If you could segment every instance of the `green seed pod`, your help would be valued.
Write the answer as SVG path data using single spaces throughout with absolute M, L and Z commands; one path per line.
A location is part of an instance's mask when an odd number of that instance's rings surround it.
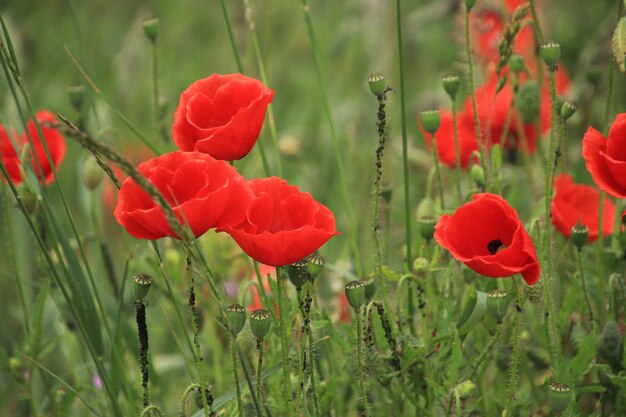
M 92 191 L 96 189 L 101 182 L 103 177 L 103 171 L 93 156 L 89 156 L 84 160 L 82 168 L 82 179 L 84 183 L 88 190 Z
M 137 300 L 143 300 L 147 295 L 150 289 L 152 282 L 152 278 L 147 274 L 137 274 L 133 279 L 134 285 L 133 283 L 133 288 L 135 296 Z
M 312 281 L 318 276 L 324 267 L 325 263 L 325 259 L 320 255 L 318 251 L 315 252 L 303 259 L 307 260 L 306 268 L 308 273 L 311 280 Z
M 620 332 L 619 325 L 614 321 L 608 321 L 605 326 L 599 338 L 599 351 L 601 355 L 611 363 L 618 363 L 622 360 L 623 342 L 623 337 Z
M 488 293 L 486 303 L 487 309 L 491 316 L 495 318 L 498 323 L 502 323 L 503 320 L 507 313 L 510 301 L 510 296 L 505 292 L 497 289 Z
M 565 121 L 569 119 L 576 111 L 577 107 L 576 103 L 572 101 L 567 100 L 562 104 L 560 112 L 561 118 Z
M 365 302 L 365 285 L 363 282 L 354 280 L 356 281 L 352 281 L 345 286 L 345 294 L 348 301 L 352 308 L 357 312 Z
M 554 382 L 549 385 L 548 398 L 548 402 L 552 410 L 556 413 L 561 413 L 564 411 L 570 406 L 574 399 L 574 394 L 567 385 L 562 384 Z
M 520 86 L 519 90 L 515 97 L 515 103 L 524 124 L 531 124 L 538 118 L 540 107 L 540 90 L 538 84 L 534 81 L 531 80 L 526 82 Z
M 251 313 L 250 318 L 250 328 L 252 332 L 258 339 L 263 340 L 269 331 L 271 323 L 271 316 L 268 310 L 262 309 L 257 309 Z
M 29 215 L 33 215 L 37 211 L 39 203 L 39 197 L 37 193 L 27 181 L 23 181 L 17 188 L 18 197 L 22 202 L 26 211 Z
M 370 89 L 375 96 L 381 99 L 385 93 L 387 89 L 387 83 L 384 77 L 381 73 L 376 72 L 371 74 L 368 78 L 368 84 Z
M 418 229 L 420 234 L 423 239 L 429 242 L 433 238 L 436 224 L 438 220 L 434 217 L 423 217 L 418 220 Z
M 458 92 L 460 83 L 460 79 L 458 75 L 452 74 L 448 74 L 443 76 L 441 80 L 444 89 L 453 101 L 455 99 Z
M 584 225 L 580 221 L 571 228 L 571 240 L 572 242 L 580 252 L 584 246 L 585 246 L 588 240 L 589 235 L 589 231 L 588 227 Z
M 414 260 L 412 268 L 417 273 L 423 273 L 428 272 L 430 265 L 429 261 L 425 258 L 423 257 L 419 257 Z
M 365 300 L 370 301 L 374 296 L 375 295 L 377 286 L 376 285 L 376 280 L 372 277 L 368 277 L 368 278 L 363 281 L 362 281 L 364 285 L 365 289 Z
M 158 18 L 152 18 L 154 19 L 145 20 L 142 25 L 145 34 L 150 41 L 154 43 L 158 37 L 160 22 Z
M 85 90 L 85 85 L 76 85 L 67 87 L 67 92 L 70 102 L 72 106 L 76 112 L 80 112 L 82 108 L 84 102 Z
M 541 46 L 541 56 L 544 61 L 550 70 L 554 70 L 560 58 L 561 54 L 561 47 L 559 43 L 552 41 L 548 41 Z
M 476 185 L 480 187 L 484 187 L 486 183 L 486 178 L 484 169 L 479 165 L 477 164 L 473 164 L 470 170 L 470 172 L 472 179 Z
M 247 318 L 246 311 L 241 305 L 237 304 L 233 304 L 226 308 L 226 315 L 229 321 L 231 329 L 234 335 L 238 335 L 240 333 L 244 326 Z
M 291 264 L 286 266 L 286 270 L 290 281 L 296 288 L 297 290 L 301 290 L 305 283 L 308 281 L 309 275 L 306 268 L 306 260 L 302 259 Z
M 435 132 L 439 129 L 440 123 L 440 115 L 439 110 L 429 110 L 421 112 L 420 116 L 422 124 L 425 130 L 431 134 L 435 134 Z
M 510 66 L 513 71 L 517 74 L 518 74 L 524 69 L 525 65 L 523 57 L 520 55 L 512 55 L 509 62 L 510 62 Z

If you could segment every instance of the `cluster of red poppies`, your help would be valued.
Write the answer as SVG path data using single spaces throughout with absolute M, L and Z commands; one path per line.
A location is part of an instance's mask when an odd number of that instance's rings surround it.
M 211 229 L 228 233 L 248 255 L 264 264 L 278 266 L 290 264 L 312 253 L 337 233 L 333 213 L 310 196 L 278 177 L 246 180 L 227 161 L 243 158 L 255 144 L 264 120 L 267 108 L 275 93 L 256 80 L 239 74 L 215 75 L 195 82 L 182 93 L 175 115 L 173 138 L 180 150 L 149 159 L 136 168 L 153 184 L 169 203 L 181 224 L 188 226 L 196 237 Z M 158 239 L 166 236 L 177 237 L 162 210 L 144 190 L 128 177 L 119 191 L 114 216 L 130 235 L 145 239 Z

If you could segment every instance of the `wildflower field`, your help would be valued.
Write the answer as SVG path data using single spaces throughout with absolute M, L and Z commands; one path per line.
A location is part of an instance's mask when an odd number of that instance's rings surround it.
M 350 0 L 66 1 L 4 0 L 0 10 L 0 417 L 408 416 L 448 417 L 626 416 L 626 206 L 626 0 Z

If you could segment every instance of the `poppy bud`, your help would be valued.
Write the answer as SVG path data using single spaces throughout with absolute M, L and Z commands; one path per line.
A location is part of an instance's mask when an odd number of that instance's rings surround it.
M 588 240 L 589 234 L 589 228 L 578 221 L 578 223 L 571 228 L 571 239 L 573 243 L 579 251 L 585 246 Z
M 540 104 L 540 90 L 538 84 L 534 81 L 528 81 L 520 86 L 518 93 L 515 97 L 515 103 L 524 124 L 532 124 L 536 119 L 539 114 Z
M 355 280 L 356 281 L 352 281 L 345 286 L 345 294 L 348 301 L 352 308 L 357 312 L 365 302 L 365 285 L 363 282 Z
M 418 221 L 422 218 L 427 217 L 435 217 L 435 203 L 433 199 L 429 197 L 425 197 L 419 202 L 416 212 L 416 218 Z
M 234 335 L 238 335 L 241 331 L 246 321 L 246 317 L 247 317 L 245 309 L 241 305 L 237 304 L 233 304 L 226 308 L 226 315 L 229 321 L 231 329 Z
M 439 128 L 440 124 L 440 117 L 439 110 L 427 110 L 420 113 L 422 125 L 427 132 L 434 135 Z
M 465 399 L 469 397 L 473 392 L 474 391 L 476 386 L 475 385 L 472 381 L 468 380 L 466 380 L 456 385 L 454 389 L 454 391 L 458 393 L 458 394 L 461 399 Z
M 37 193 L 27 181 L 23 181 L 17 188 L 18 197 L 22 202 L 27 213 L 33 215 L 37 210 L 39 202 L 39 197 Z
M 145 34 L 150 41 L 155 43 L 159 32 L 160 21 L 156 18 L 152 18 L 154 19 L 145 20 L 142 25 Z
M 532 286 L 526 285 L 524 288 L 524 292 L 529 301 L 533 304 L 536 305 L 540 304 L 543 298 L 543 285 L 540 283 Z
M 476 4 L 476 0 L 464 0 L 465 6 L 468 11 L 472 9 L 475 5 Z
M 271 323 L 271 317 L 269 311 L 264 309 L 257 309 L 252 312 L 250 318 L 250 328 L 252 332 L 258 339 L 263 340 L 269 331 Z
M 419 257 L 414 260 L 413 265 L 413 270 L 417 273 L 424 273 L 428 271 L 429 269 L 430 264 L 428 260 L 423 257 Z
M 93 156 L 89 156 L 84 160 L 82 168 L 82 179 L 84 183 L 88 190 L 93 191 L 101 183 L 103 176 L 103 172 L 101 168 Z
M 612 48 L 613 56 L 621 72 L 625 72 L 625 64 L 624 59 L 626 55 L 626 17 L 622 17 L 618 22 L 613 34 L 612 41 Z
M 384 77 L 381 73 L 376 72 L 371 74 L 368 78 L 368 84 L 370 89 L 374 95 L 380 98 L 384 95 L 387 89 L 387 85 L 386 81 Z
M 566 385 L 559 383 L 554 382 L 549 385 L 548 400 L 549 405 L 555 413 L 561 413 L 567 409 L 573 401 L 574 395 L 570 388 Z
M 460 83 L 460 79 L 458 75 L 452 74 L 448 74 L 443 76 L 441 80 L 443 86 L 445 90 L 452 100 L 454 100 L 458 92 Z
M 438 220 L 434 217 L 429 216 L 427 217 L 423 217 L 418 220 L 418 229 L 422 238 L 427 241 L 429 241 L 433 238 L 436 224 Z
M 550 70 L 554 70 L 555 67 L 560 58 L 561 52 L 561 48 L 559 43 L 552 41 L 548 41 L 541 46 L 541 56 L 544 61 Z
M 619 325 L 614 321 L 608 321 L 605 326 L 599 338 L 599 351 L 604 358 L 611 362 L 618 363 L 621 361 L 623 348 L 623 337 L 620 332 Z
M 69 98 L 71 104 L 75 111 L 80 112 L 84 103 L 85 87 L 84 85 L 76 85 L 67 87 L 67 91 Z
M 566 100 L 562 105 L 560 110 L 561 118 L 565 121 L 569 119 L 576 111 L 577 107 L 576 103 L 568 100 Z
M 362 281 L 364 285 L 365 289 L 365 298 L 367 301 L 371 300 L 374 296 L 376 292 L 376 281 L 374 278 L 370 277 L 363 281 Z
M 490 292 L 487 296 L 486 306 L 488 311 L 491 315 L 498 323 L 502 323 L 503 320 L 506 315 L 509 306 L 510 298 L 506 292 L 497 289 Z
M 523 57 L 520 55 L 512 55 L 510 59 L 510 66 L 513 71 L 517 74 L 518 74 L 523 70 L 525 65 Z
M 152 277 L 146 274 L 137 274 L 133 279 L 134 282 L 133 287 L 134 293 L 137 300 L 142 300 L 146 297 L 148 293 L 152 283 Z
M 470 172 L 472 179 L 476 185 L 480 187 L 484 187 L 486 183 L 486 179 L 484 170 L 481 166 L 477 164 L 473 164 L 470 170 Z

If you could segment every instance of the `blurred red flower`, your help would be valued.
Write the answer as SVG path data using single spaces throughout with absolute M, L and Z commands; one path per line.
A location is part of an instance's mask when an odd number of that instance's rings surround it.
M 196 237 L 215 227 L 224 227 L 241 222 L 245 215 L 245 210 L 252 195 L 244 179 L 227 162 L 215 160 L 209 155 L 197 152 L 172 152 L 151 159 L 139 165 L 137 169 L 143 175 L 159 190 L 172 207 L 177 218 L 183 226 L 187 223 Z M 130 178 L 126 178 L 119 191 L 117 205 L 114 212 L 115 219 L 134 237 L 155 240 L 166 236 L 177 237 L 168 223 L 162 210 L 145 191 Z
M 232 74 L 224 75 L 215 74 L 192 83 L 181 95 L 179 104 L 174 115 L 173 140 L 181 151 L 196 151 L 206 153 L 217 159 L 226 160 L 236 160 L 245 156 L 255 144 L 259 135 L 269 103 L 273 100 L 274 92 L 259 81 L 240 74 Z
M 474 194 L 472 201 L 458 208 L 452 216 L 442 215 L 435 227 L 434 237 L 439 244 L 446 249 L 458 260 L 464 263 L 473 270 L 482 275 L 495 278 L 511 276 L 520 273 L 528 285 L 534 284 L 539 280 L 540 268 L 533 243 L 518 217 L 517 213 L 501 196 L 488 193 Z
M 250 180 L 249 185 L 256 196 L 248 206 L 245 220 L 236 226 L 222 227 L 217 231 L 226 231 L 246 253 L 254 259 L 262 263 L 273 266 L 284 266 L 297 261 L 311 254 L 336 234 L 334 215 L 330 210 L 312 198 L 310 194 L 299 191 L 296 186 L 291 186 L 283 179 L 276 177 Z
M 278 302 L 273 300 L 269 279 L 276 280 L 276 268 L 269 265 L 259 264 L 259 270 L 261 277 L 261 281 L 263 284 L 263 289 L 268 297 L 268 301 L 274 304 L 275 313 L 279 316 Z M 269 308 L 269 306 L 264 306 L 258 288 L 258 278 L 255 271 L 250 278 L 253 281 L 257 283 L 257 285 L 251 285 L 248 290 L 252 295 L 252 299 L 247 305 L 249 312 L 251 312 L 258 309 Z
M 441 120 L 439 128 L 435 134 L 437 151 L 440 162 L 450 167 L 456 167 L 456 149 L 453 126 L 453 120 L 451 112 L 444 110 L 440 110 L 440 118 Z M 461 168 L 466 169 L 470 166 L 472 152 L 477 151 L 478 146 L 474 129 L 474 124 L 469 125 L 464 118 L 457 116 L 457 129 L 459 145 L 460 161 Z M 418 116 L 418 125 L 428 147 L 432 148 L 432 135 L 423 129 L 420 118 Z
M 593 187 L 587 185 L 575 184 L 569 175 L 565 174 L 561 174 L 555 181 L 555 193 L 551 207 L 551 220 L 553 225 L 560 233 L 569 238 L 571 234 L 571 229 L 579 221 L 589 229 L 589 243 L 597 240 L 599 233 L 598 223 L 599 221 L 599 191 Z M 615 207 L 611 200 L 605 197 L 603 204 L 603 235 L 609 235 L 613 232 L 613 228 L 615 212 Z
M 47 184 L 51 183 L 54 179 L 54 174 L 51 166 L 48 160 L 43 142 L 38 134 L 35 122 L 30 119 L 27 125 L 27 132 L 18 138 L 13 131 L 7 132 L 5 128 L 0 125 L 0 154 L 11 179 L 17 186 L 22 182 L 21 155 L 21 151 L 26 143 L 30 143 L 29 138 L 32 139 L 31 162 L 33 171 L 39 179 Z M 56 124 L 57 120 L 53 113 L 43 110 L 36 113 L 36 117 L 40 126 L 54 166 L 58 168 L 65 156 L 66 152 L 66 144 L 64 138 L 58 130 L 52 127 L 45 126 L 45 123 Z M 12 142 L 11 137 L 16 141 L 17 151 Z
M 611 195 L 617 198 L 626 198 L 626 113 L 620 113 L 616 118 L 610 128 L 608 139 L 603 135 L 592 127 L 589 127 L 583 138 L 582 155 L 586 162 L 587 169 L 591 174 L 594 181 L 599 188 Z

